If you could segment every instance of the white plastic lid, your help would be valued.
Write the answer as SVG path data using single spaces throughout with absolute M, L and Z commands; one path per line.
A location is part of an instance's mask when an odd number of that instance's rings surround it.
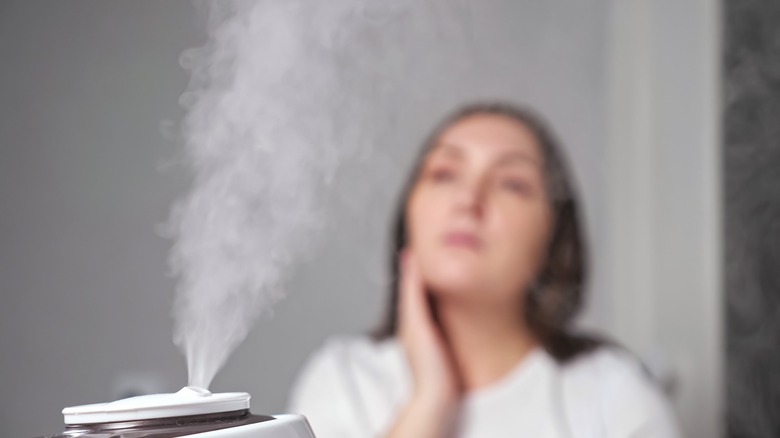
M 249 409 L 250 405 L 250 395 L 244 392 L 228 393 L 212 393 L 200 387 L 188 386 L 175 393 L 156 394 L 132 397 L 112 402 L 84 405 L 64 408 L 62 412 L 66 425 L 77 424 L 87 424 L 130 421 L 207 414 Z

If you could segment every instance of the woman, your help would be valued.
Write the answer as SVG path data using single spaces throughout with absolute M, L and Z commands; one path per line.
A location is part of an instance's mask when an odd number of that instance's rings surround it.
M 393 284 L 388 320 L 373 338 L 361 337 L 329 341 L 306 365 L 293 391 L 290 410 L 306 414 L 318 438 L 381 437 L 670 437 L 677 436 L 676 426 L 661 395 L 629 354 L 605 343 L 571 333 L 569 324 L 581 305 L 586 270 L 584 241 L 572 181 L 557 143 L 544 124 L 530 112 L 505 104 L 476 104 L 465 107 L 444 120 L 430 136 L 403 195 L 395 231 L 395 246 L 392 258 Z

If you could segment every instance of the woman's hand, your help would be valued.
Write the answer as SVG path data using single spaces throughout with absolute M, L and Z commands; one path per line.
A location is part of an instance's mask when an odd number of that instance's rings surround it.
M 414 388 L 413 397 L 444 405 L 457 402 L 460 391 L 458 382 L 447 345 L 438 326 L 435 322 L 425 287 L 422 280 L 414 254 L 408 249 L 403 253 L 399 298 L 399 319 L 398 334 L 412 372 Z
M 398 336 L 410 367 L 413 380 L 413 390 L 411 398 L 399 416 L 388 437 L 412 437 L 429 438 L 445 436 L 453 419 L 461 391 L 455 368 L 451 358 L 447 344 L 434 320 L 432 311 L 414 254 L 408 249 L 403 252 L 401 263 L 401 279 L 399 283 L 398 324 Z

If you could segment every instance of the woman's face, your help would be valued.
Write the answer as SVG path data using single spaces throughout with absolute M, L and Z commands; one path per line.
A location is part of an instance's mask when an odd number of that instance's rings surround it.
M 535 276 L 545 255 L 551 224 L 551 214 L 545 189 L 543 157 L 534 135 L 522 124 L 505 115 L 470 115 L 452 125 L 443 132 L 424 160 L 423 166 L 408 201 L 406 218 L 410 245 L 417 258 L 425 282 L 435 294 L 498 303 L 516 299 Z

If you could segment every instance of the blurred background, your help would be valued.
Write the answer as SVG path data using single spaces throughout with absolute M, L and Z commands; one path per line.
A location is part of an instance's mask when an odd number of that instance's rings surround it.
M 482 43 L 500 45 L 511 53 L 518 85 L 501 97 L 532 105 L 549 119 L 567 147 L 585 202 L 594 262 L 589 304 L 581 323 L 609 334 L 639 354 L 666 388 L 687 437 L 780 437 L 780 352 L 780 221 L 780 4 L 773 0 L 658 0 L 530 1 L 491 0 L 474 9 Z M 175 391 L 186 384 L 186 363 L 172 342 L 171 310 L 175 281 L 166 273 L 169 242 L 157 232 L 173 202 L 187 190 L 188 175 L 173 164 L 180 145 L 164 134 L 184 116 L 177 102 L 190 78 L 178 63 L 181 52 L 204 42 L 204 19 L 189 1 L 7 0 L 0 2 L 0 388 L 0 436 L 32 437 L 62 430 L 61 408 L 145 393 Z M 308 355 L 330 335 L 367 332 L 379 322 L 387 295 L 376 275 L 386 264 L 385 248 L 395 196 L 424 134 L 442 114 L 421 113 L 381 156 L 397 171 L 387 173 L 367 206 L 334 217 L 323 244 L 293 271 L 286 298 L 258 323 L 213 382 L 212 391 L 250 391 L 255 413 L 283 413 L 291 383 Z M 351 168 L 345 181 L 357 184 L 372 168 Z

